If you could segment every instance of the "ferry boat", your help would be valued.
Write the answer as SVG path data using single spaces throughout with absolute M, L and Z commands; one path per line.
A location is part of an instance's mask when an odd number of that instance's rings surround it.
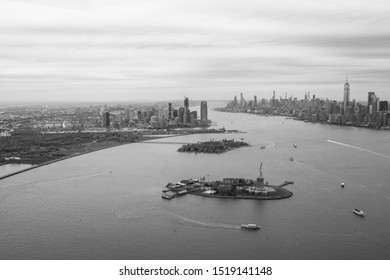
M 242 224 L 241 227 L 241 229 L 250 230 L 258 230 L 261 228 L 259 227 L 255 224 Z
M 355 208 L 354 210 L 353 208 L 353 213 L 362 217 L 364 217 L 366 214 L 361 210 Z

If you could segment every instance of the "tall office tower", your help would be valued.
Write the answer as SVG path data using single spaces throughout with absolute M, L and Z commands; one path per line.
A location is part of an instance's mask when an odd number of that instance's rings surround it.
M 201 101 L 200 107 L 201 113 L 200 111 L 201 115 L 201 123 L 202 125 L 206 125 L 208 120 L 207 101 Z
M 383 111 L 387 112 L 388 110 L 388 101 L 380 101 L 379 106 L 379 111 Z
M 179 119 L 179 123 L 182 124 L 184 123 L 184 115 L 185 109 L 182 107 L 179 108 L 179 113 L 178 117 Z
M 173 119 L 174 119 L 178 117 L 179 117 L 179 110 L 177 109 L 173 109 Z
M 253 103 L 254 107 L 257 107 L 257 96 L 254 96 L 254 102 Z
M 350 86 L 348 82 L 348 76 L 346 79 L 346 83 L 344 85 L 344 94 L 343 103 L 344 115 L 346 114 L 348 106 L 349 106 L 350 92 Z
M 160 106 L 158 106 L 157 115 L 158 120 L 162 120 L 164 118 L 163 115 L 163 108 Z
M 368 99 L 367 106 L 372 105 L 376 99 L 375 92 L 368 92 Z
M 189 99 L 186 97 L 185 96 L 184 102 L 184 106 L 185 110 L 188 110 L 189 108 Z
M 173 118 L 172 103 L 168 103 L 168 119 L 172 119 Z
M 310 91 L 308 91 L 308 99 L 310 102 Z
M 275 100 L 275 89 L 273 92 L 273 98 L 271 99 Z
M 127 120 L 127 122 L 130 118 L 130 108 L 126 108 L 128 109 L 125 109 L 125 120 Z
M 308 99 L 307 93 L 305 91 L 305 95 L 304 98 L 306 102 Z
M 104 128 L 105 127 L 109 127 L 110 125 L 110 113 L 108 112 L 103 112 L 103 120 L 102 120 Z
M 241 91 L 240 98 L 240 107 L 242 107 L 244 103 L 243 94 Z

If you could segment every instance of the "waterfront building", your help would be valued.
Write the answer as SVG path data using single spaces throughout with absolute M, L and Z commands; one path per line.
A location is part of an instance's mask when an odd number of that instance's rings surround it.
M 198 117 L 197 112 L 198 111 L 191 111 L 190 116 L 193 116 L 195 120 L 196 118 L 197 120 L 197 115 Z M 191 123 L 192 123 L 192 122 L 191 121 Z
M 368 92 L 368 96 L 367 109 L 367 115 L 371 116 L 373 112 L 372 111 L 372 106 L 376 99 L 375 92 Z
M 108 112 L 103 112 L 102 121 L 102 125 L 105 127 L 110 127 L 110 113 Z
M 172 119 L 173 117 L 172 103 L 168 103 L 168 119 Z
M 179 114 L 179 110 L 177 109 L 173 109 L 173 111 L 172 115 L 173 119 L 174 119 L 178 118 Z
M 182 107 L 180 107 L 178 113 L 178 119 L 180 124 L 183 124 L 184 122 L 184 115 L 185 109 Z
M 379 111 L 383 111 L 388 112 L 388 101 L 380 101 L 379 104 Z
M 208 121 L 208 114 L 207 101 L 201 101 L 201 109 L 200 107 L 201 123 L 202 125 L 206 125 Z
M 189 99 L 186 97 L 185 96 L 184 102 L 184 106 L 185 110 L 188 110 L 189 108 Z

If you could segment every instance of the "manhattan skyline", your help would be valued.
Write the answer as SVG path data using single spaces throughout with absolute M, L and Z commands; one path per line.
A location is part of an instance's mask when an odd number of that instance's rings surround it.
M 190 96 L 195 100 L 210 99 L 225 100 L 241 92 L 269 99 L 275 89 L 276 96 L 293 95 L 303 100 L 305 93 L 309 91 L 319 97 L 339 100 L 343 99 L 343 83 L 347 75 L 351 86 L 349 100 L 366 101 L 367 92 L 375 92 L 386 100 L 390 98 L 390 41 L 389 20 L 390 4 L 386 1 L 317 1 L 310 3 L 303 1 L 212 1 L 158 1 L 150 0 L 139 2 L 98 0 L 94 1 L 3 1 L 0 16 L 1 63 L 0 78 L 1 87 L 0 96 L 3 102 L 46 101 L 50 102 L 65 101 L 156 100 L 181 99 L 183 95 Z

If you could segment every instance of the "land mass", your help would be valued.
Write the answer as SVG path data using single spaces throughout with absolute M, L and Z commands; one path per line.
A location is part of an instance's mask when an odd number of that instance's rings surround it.
M 294 183 L 291 181 L 286 181 L 278 186 L 270 185 L 266 181 L 265 185 L 262 180 L 257 180 L 255 181 L 250 179 L 236 178 L 225 178 L 221 181 L 205 182 L 204 178 L 200 180 L 194 179 L 182 180 L 176 184 L 172 183 L 168 183 L 163 190 L 162 197 L 166 199 L 170 199 L 188 194 L 191 194 L 205 197 L 216 198 L 243 199 L 271 200 L 282 199 L 291 197 L 293 193 L 283 188 L 285 186 Z
M 216 154 L 222 153 L 227 151 L 245 146 L 249 146 L 247 142 L 231 140 L 224 139 L 220 141 L 209 140 L 211 141 L 194 143 L 192 144 L 186 144 L 182 146 L 182 147 L 177 150 L 180 152 L 184 152 L 205 153 L 218 153 Z

